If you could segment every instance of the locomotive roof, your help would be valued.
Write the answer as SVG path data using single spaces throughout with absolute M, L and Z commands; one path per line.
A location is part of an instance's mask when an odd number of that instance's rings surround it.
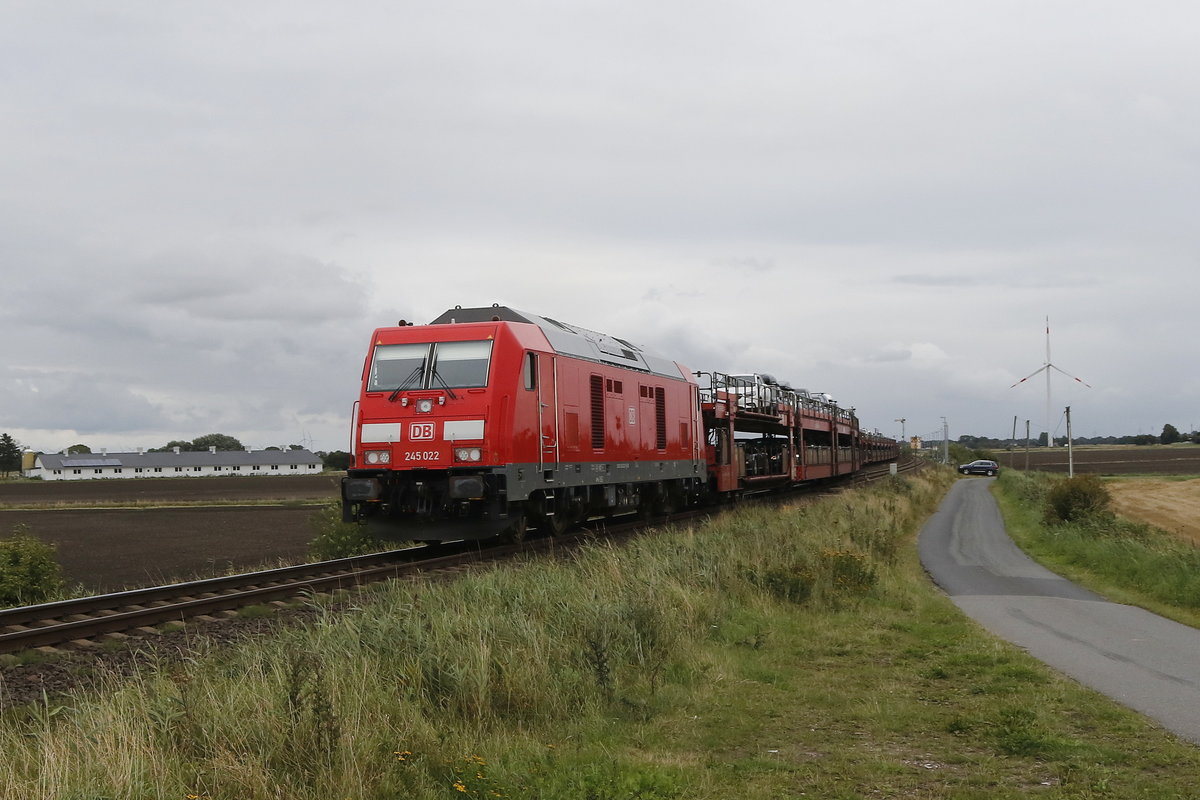
M 480 308 L 455 308 L 447 311 L 429 324 L 501 321 L 526 323 L 538 326 L 557 353 L 646 372 L 673 379 L 685 378 L 682 369 L 672 360 L 647 352 L 642 348 L 623 339 L 503 306 L 493 306 Z

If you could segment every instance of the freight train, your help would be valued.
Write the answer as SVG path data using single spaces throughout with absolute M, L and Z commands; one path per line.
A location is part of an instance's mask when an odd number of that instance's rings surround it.
M 868 464 L 898 457 L 897 441 L 861 430 L 853 410 L 840 407 L 829 396 L 796 389 L 765 374 L 737 375 L 693 371 L 625 340 L 496 304 L 485 308 L 453 308 L 427 325 L 401 324 L 373 331 L 352 416 L 352 462 L 341 487 L 343 519 L 368 524 L 373 534 L 385 539 L 431 541 L 504 537 L 519 540 L 530 527 L 552 535 L 587 519 L 628 514 L 650 515 L 853 474 Z

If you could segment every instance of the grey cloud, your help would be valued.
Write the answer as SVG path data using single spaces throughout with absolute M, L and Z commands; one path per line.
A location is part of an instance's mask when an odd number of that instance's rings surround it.
M 1064 344 L 1085 341 L 1073 370 L 1155 399 L 1153 406 L 1097 396 L 1095 412 L 1114 428 L 1195 408 L 1196 388 L 1165 376 L 1189 359 L 1195 324 L 1183 298 L 1195 269 L 1197 87 L 1196 8 L 1170 3 L 1156 12 L 1110 4 L 1082 25 L 1072 9 L 1020 4 L 777 4 L 750 14 L 723 3 L 442 5 L 357 4 L 353 15 L 328 4 L 272 1 L 239 8 L 156 4 L 91 9 L 29 3 L 7 15 L 0 37 L 0 87 L 6 99 L 0 163 L 0 265 L 4 281 L 2 363 L 79 376 L 116 400 L 94 413 L 68 403 L 78 385 L 65 381 L 52 393 L 63 418 L 120 419 L 126 405 L 156 424 L 288 426 L 320 418 L 338 446 L 369 330 L 380 322 L 428 317 L 476 295 L 621 335 L 697 368 L 789 372 L 798 383 L 825 388 L 883 416 L 952 413 L 985 432 L 1026 400 L 997 396 L 984 369 L 1026 364 L 1045 313 L 1063 317 Z M 981 340 L 962 334 L 983 317 L 993 332 Z M 7 401 L 0 409 L 0 428 L 22 424 Z M 936 345 L 946 365 L 909 343 Z
M 0 382 L 0 403 L 9 422 L 18 421 L 23 428 L 73 428 L 83 431 L 112 431 L 118 433 L 164 427 L 170 420 L 159 408 L 131 391 L 128 385 L 113 377 L 57 371 L 42 372 L 20 369 L 6 369 L 4 377 Z
M 865 360 L 869 362 L 882 363 L 902 362 L 910 360 L 913 354 L 911 348 L 900 346 L 892 346 L 878 351 L 867 356 Z
M 894 283 L 926 288 L 963 288 L 980 286 L 993 282 L 990 278 L 970 274 L 952 275 L 924 275 L 911 274 L 907 275 L 899 275 L 892 279 Z
M 1062 289 L 1075 290 L 1101 287 L 1105 281 L 1094 274 L 1089 274 L 1072 268 L 1064 269 L 1044 269 L 1035 271 L 1010 265 L 1008 273 L 996 274 L 994 270 L 973 271 L 973 267 L 964 267 L 962 273 L 920 274 L 901 274 L 891 279 L 892 283 L 924 289 L 985 289 L 990 288 L 1011 290 L 1030 289 Z
M 732 256 L 712 259 L 712 265 L 722 270 L 745 271 L 755 273 L 764 273 L 772 271 L 777 267 L 774 259 L 754 256 Z

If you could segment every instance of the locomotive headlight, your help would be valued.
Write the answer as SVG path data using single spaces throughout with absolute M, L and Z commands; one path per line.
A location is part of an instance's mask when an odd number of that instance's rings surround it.
M 480 462 L 482 454 L 481 448 L 475 447 L 459 447 L 454 450 L 455 460 L 459 462 Z
M 417 400 L 416 405 L 416 411 L 419 413 L 428 413 L 432 411 L 433 405 L 433 400 L 429 398 L 425 398 Z
M 383 450 L 383 451 L 373 450 L 364 452 L 364 457 L 367 464 L 375 465 L 378 464 L 386 464 L 390 463 L 390 451 Z

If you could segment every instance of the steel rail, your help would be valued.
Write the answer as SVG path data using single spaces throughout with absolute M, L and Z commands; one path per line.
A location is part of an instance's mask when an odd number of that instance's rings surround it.
M 440 569 L 453 562 L 476 558 L 479 550 L 469 543 L 452 543 L 447 545 L 427 546 L 281 568 L 15 608 L 0 610 L 0 653 L 55 644 L 174 621 L 287 597 L 335 590 L 421 569 Z

